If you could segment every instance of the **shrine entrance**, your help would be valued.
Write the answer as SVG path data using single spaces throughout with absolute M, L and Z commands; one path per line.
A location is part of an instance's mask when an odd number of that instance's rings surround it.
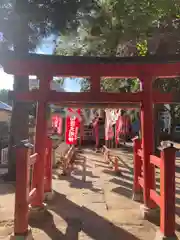
M 7 52 L 6 57 L 2 63 L 5 73 L 24 76 L 29 75 L 37 75 L 41 83 L 39 89 L 20 93 L 10 92 L 11 99 L 16 99 L 16 101 L 34 101 L 38 102 L 37 121 L 36 140 L 35 151 L 38 155 L 40 160 L 36 162 L 36 167 L 34 171 L 36 190 L 36 199 L 33 205 L 37 207 L 42 207 L 44 196 L 44 171 L 42 167 L 45 165 L 46 140 L 47 132 L 46 107 L 48 103 L 62 104 L 60 106 L 88 106 L 96 104 L 110 106 L 117 106 L 122 103 L 127 104 L 140 104 L 141 118 L 141 129 L 142 139 L 141 144 L 142 148 L 143 170 L 143 195 L 144 211 L 149 211 L 155 207 L 154 202 L 151 197 L 151 189 L 154 189 L 154 169 L 150 161 L 150 157 L 154 152 L 154 141 L 153 108 L 153 104 L 160 103 L 170 103 L 178 101 L 172 93 L 160 93 L 152 90 L 152 83 L 155 78 L 170 77 L 177 76 L 180 66 L 180 60 L 175 56 L 166 58 L 148 57 L 109 58 L 81 57 L 66 57 L 50 56 L 31 54 L 19 57 L 15 56 L 13 52 Z M 71 93 L 63 92 L 57 92 L 50 89 L 50 83 L 53 76 L 74 77 L 86 77 L 90 78 L 91 86 L 90 92 Z M 100 87 L 100 83 L 101 77 L 105 77 L 138 78 L 141 83 L 141 91 L 134 93 L 113 93 L 101 92 Z

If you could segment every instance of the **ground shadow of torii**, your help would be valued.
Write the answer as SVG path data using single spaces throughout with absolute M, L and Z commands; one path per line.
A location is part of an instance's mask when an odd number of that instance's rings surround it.
M 66 198 L 66 196 L 61 194 L 57 192 L 54 192 L 54 197 L 53 201 L 49 205 L 49 210 L 55 213 L 65 220 L 67 224 L 66 233 L 64 234 L 57 229 L 54 222 L 53 216 L 50 212 L 46 211 L 43 216 L 41 221 L 36 218 L 30 221 L 30 225 L 37 228 L 42 229 L 50 238 L 54 240 L 58 239 L 77 240 L 79 239 L 79 232 L 82 231 L 90 237 L 95 240 L 111 240 L 109 239 L 117 240 L 121 239 L 132 240 L 137 240 L 139 239 L 121 228 L 116 226 L 112 223 L 85 207 L 81 207 Z

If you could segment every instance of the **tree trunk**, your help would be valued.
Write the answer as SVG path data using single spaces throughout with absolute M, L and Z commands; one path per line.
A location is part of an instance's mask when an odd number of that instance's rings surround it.
M 15 150 L 14 146 L 20 142 L 21 140 L 26 139 L 28 138 L 29 128 L 28 126 L 29 122 L 29 108 L 27 103 L 13 101 L 13 108 L 11 122 L 10 134 L 9 145 L 9 149 L 8 154 L 9 152 L 8 159 L 8 179 L 12 181 L 15 180 L 15 174 L 16 166 L 15 168 L 16 159 Z M 15 77 L 14 81 L 21 86 L 24 85 L 19 83 L 23 82 L 24 84 L 25 85 L 21 88 L 22 92 L 23 90 L 27 90 L 26 85 L 28 79 L 24 79 L 27 77 Z
M 16 159 L 15 150 L 14 146 L 19 143 L 19 141 L 23 140 L 28 138 L 29 129 L 28 124 L 29 126 L 29 104 L 24 102 L 13 101 L 13 108 L 11 122 L 10 134 L 9 145 L 8 158 L 9 162 L 8 167 L 8 180 L 12 180 L 11 181 L 15 180 L 16 170 L 15 165 L 16 167 Z M 16 19 L 18 20 L 17 25 L 17 31 L 15 32 L 14 39 L 14 51 L 15 51 L 17 55 L 24 55 L 28 53 L 28 21 L 27 19 L 23 17 L 23 19 Z M 29 88 L 29 80 L 28 76 L 15 76 L 14 79 L 14 91 L 19 92 L 23 92 L 28 90 Z M 21 7 L 22 0 L 16 0 L 16 9 L 17 13 L 19 13 L 18 11 Z

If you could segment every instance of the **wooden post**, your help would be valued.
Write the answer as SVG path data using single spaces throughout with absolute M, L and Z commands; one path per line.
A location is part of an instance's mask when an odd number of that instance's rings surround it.
M 93 94 L 98 95 L 100 92 L 100 83 L 101 77 L 96 74 L 96 71 L 91 77 L 90 82 L 91 80 L 91 87 L 90 92 Z M 95 127 L 94 129 L 96 146 L 96 151 L 99 147 L 99 122 L 98 122 Z
M 143 98 L 141 104 L 141 122 L 142 140 L 142 144 L 143 166 L 143 171 L 144 187 L 143 191 L 144 205 L 147 209 L 153 208 L 156 206 L 154 202 L 150 200 L 150 189 L 154 189 L 155 187 L 155 176 L 154 167 L 150 162 L 150 155 L 153 154 L 154 141 L 154 137 L 153 135 L 154 131 L 153 122 L 153 109 L 152 102 L 153 104 L 152 95 L 152 82 L 153 80 L 151 76 L 143 75 L 142 74 L 140 79 L 142 84 Z
M 94 130 L 95 130 L 95 139 L 96 145 L 96 149 L 98 149 L 99 145 L 99 122 L 97 122 Z
M 82 164 L 83 165 L 82 168 L 82 181 L 85 182 L 86 180 L 86 157 L 85 157 Z
M 83 126 L 84 122 L 85 121 L 81 121 L 80 124 L 80 137 L 79 141 L 80 139 L 79 143 L 79 147 L 82 147 L 84 139 L 84 124 Z
M 38 103 L 37 114 L 36 135 L 35 152 L 38 153 L 39 157 L 39 161 L 36 162 L 34 168 L 34 182 L 36 185 L 37 191 L 37 195 L 36 199 L 31 203 L 32 207 L 40 207 L 40 208 L 44 207 L 43 203 L 44 199 L 44 186 L 45 166 L 45 154 L 47 135 L 47 103 L 46 103 L 49 90 L 50 90 L 50 82 L 51 78 L 49 76 L 47 77 L 42 77 L 40 78 L 40 82 L 39 93 L 42 98 Z
M 46 181 L 45 188 L 45 192 L 47 193 L 51 193 L 52 191 L 52 141 L 48 136 L 47 141 L 47 151 L 46 162 L 45 167 L 46 165 L 45 173 Z
M 16 160 L 17 158 L 16 165 L 16 183 L 15 202 L 15 214 L 14 229 L 14 233 L 15 235 L 19 235 L 26 236 L 28 233 L 28 197 L 27 199 L 28 193 L 28 180 L 29 170 L 27 158 L 28 158 L 28 148 L 27 148 L 22 145 L 22 146 L 17 148 L 16 151 Z
M 133 189 L 133 197 L 132 197 L 134 201 L 139 201 L 141 200 L 142 192 L 143 192 L 139 183 L 138 178 L 139 177 L 141 176 L 142 166 L 142 162 L 141 158 L 138 154 L 138 150 L 141 149 L 141 140 L 137 137 L 133 139 L 133 145 L 134 145 L 133 149 L 134 153 L 133 154 L 134 168 L 134 172 Z
M 92 75 L 90 80 L 91 82 L 91 87 L 90 92 L 92 92 L 92 94 L 99 94 L 100 92 L 100 83 L 101 77 L 95 74 L 93 75 Z
M 110 163 L 109 158 L 109 150 L 106 151 L 106 149 L 104 154 L 105 158 L 105 162 L 109 164 Z
M 175 169 L 176 149 L 173 147 L 168 147 L 163 150 L 161 154 L 160 175 L 160 205 L 161 209 L 160 224 L 160 230 L 162 234 L 167 238 L 165 239 L 172 239 L 172 237 L 175 237 Z
M 114 160 L 114 169 L 115 173 L 120 173 L 118 161 L 118 157 L 115 157 Z

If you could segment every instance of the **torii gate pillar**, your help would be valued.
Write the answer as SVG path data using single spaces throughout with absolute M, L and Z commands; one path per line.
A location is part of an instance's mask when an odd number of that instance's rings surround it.
M 153 109 L 152 88 L 152 84 L 153 80 L 152 76 L 148 75 L 141 75 L 140 79 L 141 83 L 141 90 L 143 94 L 143 99 L 141 103 L 141 123 L 142 145 L 142 150 L 143 169 L 142 169 L 144 177 L 144 181 L 143 186 L 144 184 L 143 196 L 144 204 L 141 209 L 142 214 L 145 219 L 148 214 L 150 214 L 150 211 L 156 207 L 156 205 L 151 201 L 150 196 L 150 189 L 154 189 L 155 187 L 155 175 L 154 168 L 152 164 L 150 164 L 150 155 L 153 154 L 154 150 L 154 126 L 153 121 L 154 123 L 153 114 Z
M 38 102 L 37 110 L 36 131 L 36 135 L 35 152 L 38 153 L 38 157 L 39 155 L 38 161 L 34 164 L 36 164 L 33 175 L 37 190 L 37 197 L 33 203 L 32 202 L 32 207 L 44 208 L 43 200 L 44 202 L 44 184 L 45 164 L 46 145 L 47 141 L 47 103 L 48 93 L 50 89 L 50 82 L 52 78 L 48 76 L 40 76 L 39 79 L 40 82 L 39 87 L 39 93 L 41 97 L 39 101 Z

